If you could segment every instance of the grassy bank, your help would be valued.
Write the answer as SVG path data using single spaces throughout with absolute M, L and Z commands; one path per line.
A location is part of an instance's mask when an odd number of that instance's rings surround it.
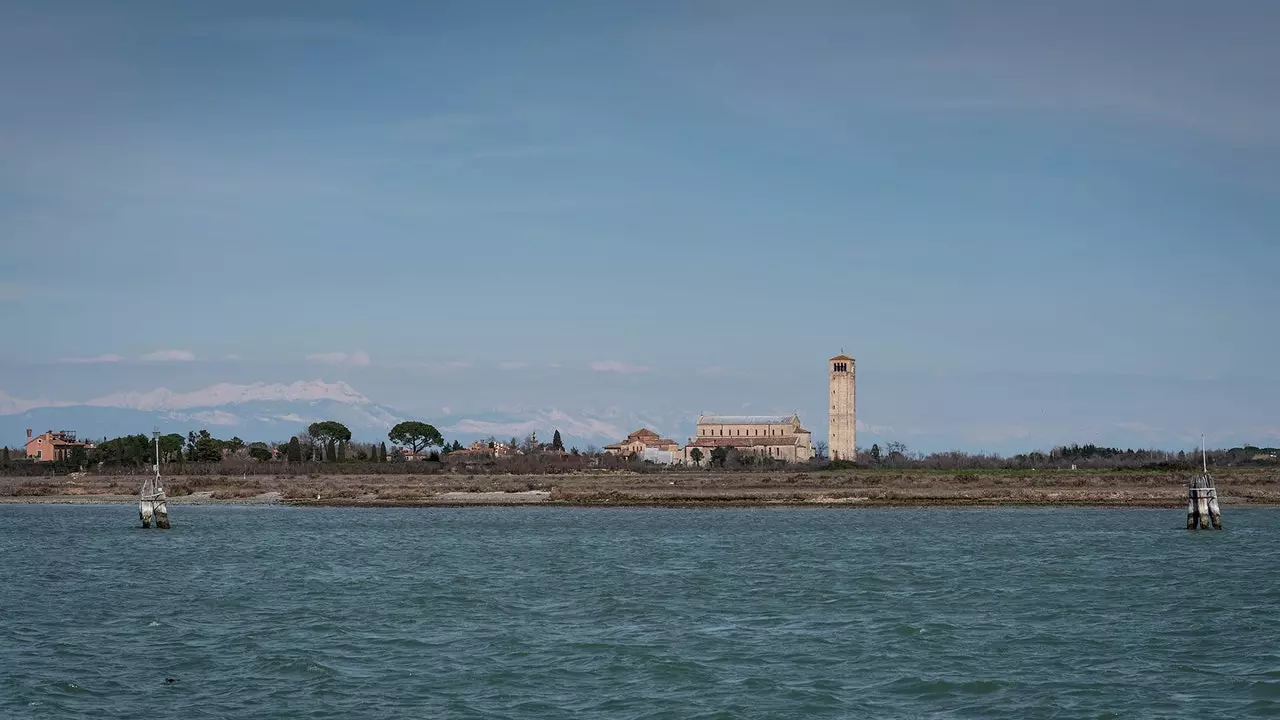
M 166 479 L 166 488 L 176 502 L 276 501 L 307 505 L 386 506 L 506 504 L 555 504 L 593 506 L 750 506 L 784 504 L 858 506 L 996 505 L 1001 504 L 1179 507 L 1185 502 L 1187 473 L 1142 471 L 963 471 L 862 469 L 812 472 L 741 472 L 679 471 L 640 474 L 621 471 L 598 471 L 556 475 L 309 475 L 177 476 Z M 142 475 L 98 477 L 86 475 L 48 478 L 0 478 L 0 497 L 10 502 L 65 500 L 127 502 L 142 482 Z M 1214 472 L 1223 505 L 1280 504 L 1280 470 L 1273 468 L 1231 468 Z

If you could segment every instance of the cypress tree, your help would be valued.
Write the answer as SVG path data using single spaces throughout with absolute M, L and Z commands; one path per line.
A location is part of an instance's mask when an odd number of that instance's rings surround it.
M 6 446 L 0 454 L 0 459 L 6 466 L 10 461 L 10 449 Z
M 564 447 L 561 436 L 560 432 L 557 428 L 554 432 L 552 443 L 552 448 L 557 451 L 563 451 Z
M 299 440 L 295 435 L 288 443 L 287 456 L 288 461 L 293 462 L 301 462 L 302 458 L 302 452 Z
M 385 442 L 381 442 L 379 450 L 379 462 L 387 463 L 387 451 L 386 447 Z

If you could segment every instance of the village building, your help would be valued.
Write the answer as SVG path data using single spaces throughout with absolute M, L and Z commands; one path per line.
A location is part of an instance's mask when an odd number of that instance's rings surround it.
M 814 455 L 811 432 L 803 427 L 797 414 L 786 416 L 744 416 L 704 415 L 698 418 L 696 434 L 683 449 L 683 462 L 693 464 L 692 450 L 699 449 L 702 461 L 709 461 L 712 450 L 722 447 L 732 448 L 745 455 L 792 463 L 808 462 Z
M 676 441 L 660 437 L 657 433 L 646 428 L 642 428 L 629 434 L 626 439 L 618 443 L 607 445 L 602 448 L 603 453 L 607 455 L 616 455 L 627 457 L 633 456 L 647 461 L 665 464 L 672 464 L 682 458 L 680 444 Z
M 56 431 L 48 430 L 43 434 L 36 436 L 32 435 L 32 429 L 27 429 L 26 458 L 37 461 L 58 461 L 69 460 L 76 448 L 90 449 L 94 447 L 92 443 L 78 441 L 75 432 L 69 431 Z
M 451 462 L 474 462 L 495 459 L 501 457 L 506 457 L 516 454 L 515 450 L 504 443 L 493 441 L 474 441 L 466 448 L 459 450 L 455 450 L 443 456 L 444 460 Z

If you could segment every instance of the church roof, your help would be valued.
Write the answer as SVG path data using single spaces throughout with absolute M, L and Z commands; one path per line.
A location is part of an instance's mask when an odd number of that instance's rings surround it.
M 797 421 L 796 415 L 744 415 L 740 416 L 726 415 L 704 414 L 698 420 L 699 424 L 743 425 L 760 424 L 787 424 Z
M 855 361 L 855 359 L 843 353 L 834 357 L 830 358 L 831 361 L 841 360 L 848 361 Z
M 793 436 L 774 436 L 772 437 L 738 437 L 734 438 L 728 437 L 698 437 L 689 442 L 685 447 L 788 447 L 801 445 L 800 438 Z

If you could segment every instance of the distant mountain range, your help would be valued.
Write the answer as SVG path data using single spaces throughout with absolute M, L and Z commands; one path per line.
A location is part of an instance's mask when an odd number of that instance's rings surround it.
M 549 441 L 557 428 L 567 446 L 584 447 L 615 442 L 641 426 L 649 427 L 680 441 L 692 434 L 697 414 L 682 413 L 668 417 L 607 411 L 568 412 L 556 409 L 511 409 L 472 414 L 458 413 L 432 418 L 418 417 L 375 403 L 344 382 L 312 380 L 290 383 L 217 384 L 192 392 L 181 393 L 162 388 L 144 392 L 119 392 L 85 401 L 19 399 L 0 390 L 0 444 L 22 446 L 28 427 L 38 434 L 46 430 L 73 430 L 83 438 L 98 438 L 150 432 L 155 427 L 166 433 L 206 429 L 221 439 L 238 436 L 247 441 L 283 441 L 318 420 L 337 420 L 350 428 L 356 441 L 384 441 L 390 428 L 399 421 L 415 419 L 433 423 L 448 439 L 465 443 L 491 436 L 504 440 L 536 432 L 540 440 Z

